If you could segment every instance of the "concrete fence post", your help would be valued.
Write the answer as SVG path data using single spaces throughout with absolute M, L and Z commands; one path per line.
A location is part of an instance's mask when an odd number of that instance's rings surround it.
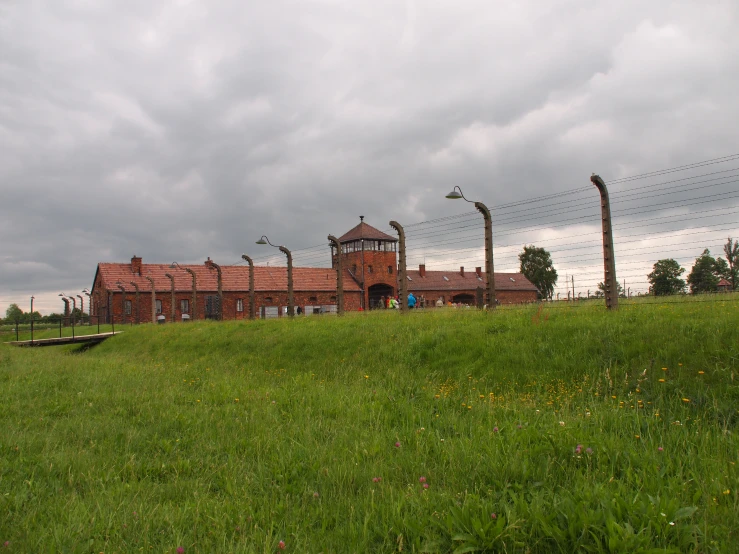
M 328 239 L 336 249 L 337 255 L 337 313 L 340 317 L 344 312 L 343 276 L 343 268 L 341 252 L 341 246 L 339 241 L 334 235 L 328 235 Z
M 140 294 L 139 287 L 135 282 L 131 281 L 131 285 L 133 286 L 135 290 L 136 312 L 136 323 L 140 325 Z
M 146 276 L 145 279 L 147 279 L 151 285 L 151 297 L 152 319 L 152 323 L 156 325 L 156 297 L 155 286 L 153 278 L 149 276 Z
M 611 212 L 608 192 L 604 181 L 597 175 L 593 174 L 590 179 L 593 184 L 598 188 L 601 198 L 602 226 L 603 248 L 604 270 L 605 300 L 607 309 L 614 310 L 618 308 L 618 292 L 613 242 Z
M 248 263 L 249 267 L 249 301 L 250 305 L 249 310 L 249 319 L 254 320 L 256 316 L 255 294 L 254 273 L 254 267 L 253 260 L 247 255 L 243 254 L 242 257 Z
M 219 264 L 216 263 L 211 260 L 210 267 L 215 268 L 217 272 L 217 283 L 219 303 L 219 307 L 218 320 L 223 321 L 223 299 L 222 276 L 222 270 Z
M 397 221 L 390 221 L 389 225 L 397 231 L 399 236 L 399 268 L 398 272 L 399 286 L 399 295 L 400 309 L 401 313 L 406 313 L 407 309 L 407 285 L 406 262 L 406 256 L 405 235 L 403 227 Z

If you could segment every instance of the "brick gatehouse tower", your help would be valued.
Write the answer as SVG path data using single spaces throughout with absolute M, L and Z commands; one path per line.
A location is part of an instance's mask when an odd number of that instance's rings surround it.
M 364 216 L 360 216 L 360 223 L 338 239 L 341 246 L 342 265 L 349 272 L 362 289 L 362 308 L 366 310 L 378 307 L 383 297 L 397 296 L 397 239 L 363 222 Z M 332 266 L 336 269 L 337 264 L 335 248 L 332 248 Z

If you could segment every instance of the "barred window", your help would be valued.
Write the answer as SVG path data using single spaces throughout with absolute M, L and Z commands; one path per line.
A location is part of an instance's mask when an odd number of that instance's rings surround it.
M 158 299 L 156 301 L 156 314 L 161 314 L 162 312 L 162 301 Z
M 127 315 L 131 315 L 132 311 L 132 301 L 130 300 L 126 300 L 124 306 L 126 316 Z
M 236 304 L 236 311 L 239 312 L 243 312 L 243 299 L 237 299 Z
M 189 313 L 189 300 L 185 299 L 184 299 L 180 301 L 180 309 L 181 313 L 186 314 L 184 313 Z

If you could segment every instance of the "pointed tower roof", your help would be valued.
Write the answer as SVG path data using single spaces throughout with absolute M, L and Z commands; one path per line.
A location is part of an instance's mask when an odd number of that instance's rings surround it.
M 364 216 L 360 216 L 360 223 L 338 239 L 340 243 L 344 243 L 360 239 L 381 240 L 394 242 L 398 242 L 398 239 L 379 230 L 364 222 Z

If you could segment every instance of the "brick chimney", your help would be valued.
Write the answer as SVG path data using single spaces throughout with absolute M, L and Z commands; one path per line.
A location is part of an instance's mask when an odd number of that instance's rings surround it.
M 463 278 L 464 276 L 464 266 L 461 266 L 460 269 L 460 274 Z
M 212 269 L 212 262 L 209 256 L 205 262 L 205 266 L 209 268 L 210 269 Z
M 481 267 L 476 267 L 475 270 L 477 276 L 480 277 L 481 277 Z
M 134 274 L 141 275 L 142 258 L 138 257 L 135 254 L 131 259 L 131 269 Z
M 420 264 L 419 267 L 419 271 L 420 277 L 425 277 L 426 273 L 426 271 L 425 264 Z

